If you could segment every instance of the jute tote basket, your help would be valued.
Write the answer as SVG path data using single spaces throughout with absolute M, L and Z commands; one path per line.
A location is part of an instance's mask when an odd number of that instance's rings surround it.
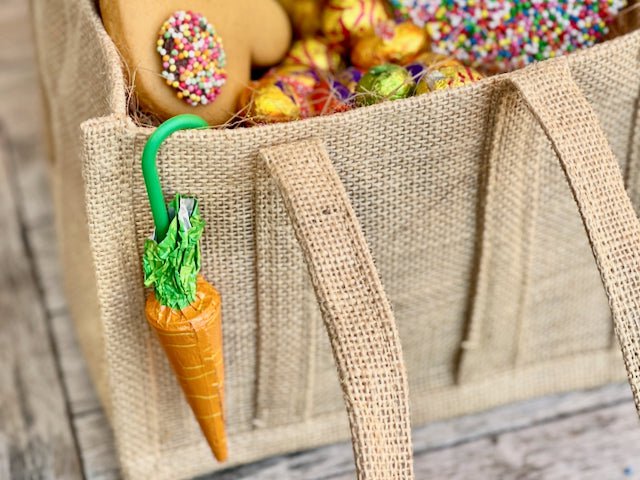
M 166 192 L 190 192 L 200 199 L 208 225 L 203 243 L 204 274 L 222 291 L 228 390 L 226 407 L 232 465 L 352 437 L 360 479 L 411 479 L 410 425 L 467 413 L 532 396 L 599 385 L 624 378 L 621 348 L 635 395 L 640 383 L 640 226 L 633 205 L 640 207 L 640 33 L 631 33 L 582 52 L 461 88 L 300 122 L 244 129 L 176 133 L 162 149 L 159 168 Z M 128 113 L 128 96 L 119 58 L 90 0 L 32 1 L 54 156 L 54 179 L 60 240 L 70 307 L 97 386 L 113 423 L 123 472 L 129 478 L 177 479 L 217 469 L 143 313 L 145 295 L 140 262 L 143 240 L 153 229 L 140 169 L 141 151 L 152 129 L 137 126 Z

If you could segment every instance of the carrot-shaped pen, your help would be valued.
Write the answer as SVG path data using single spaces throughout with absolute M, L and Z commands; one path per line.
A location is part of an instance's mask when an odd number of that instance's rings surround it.
M 221 300 L 218 291 L 200 275 L 200 240 L 204 227 L 204 220 L 200 217 L 197 199 L 177 194 L 167 209 L 156 169 L 156 156 L 161 143 L 176 130 L 207 127 L 207 122 L 194 115 L 182 115 L 173 118 L 162 124 L 150 138 L 143 152 L 143 172 L 156 228 L 154 237 L 145 242 L 143 261 L 145 286 L 154 288 L 147 299 L 145 311 L 148 322 L 154 330 L 170 362 L 188 402 L 214 455 L 219 462 L 227 459 L 227 447 L 224 422 L 224 372 L 221 319 Z

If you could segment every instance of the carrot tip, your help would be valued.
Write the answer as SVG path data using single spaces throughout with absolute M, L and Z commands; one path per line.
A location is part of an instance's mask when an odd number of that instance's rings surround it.
M 214 455 L 217 461 L 221 463 L 226 461 L 228 458 L 228 452 L 226 451 L 222 452 L 214 452 Z

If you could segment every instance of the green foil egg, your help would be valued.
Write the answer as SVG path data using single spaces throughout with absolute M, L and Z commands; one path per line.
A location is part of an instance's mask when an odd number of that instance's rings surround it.
M 396 100 L 412 96 L 415 88 L 415 82 L 409 72 L 404 68 L 400 66 L 391 64 L 384 64 L 371 68 L 361 79 L 356 88 L 356 103 L 360 106 L 372 105 L 387 100 Z

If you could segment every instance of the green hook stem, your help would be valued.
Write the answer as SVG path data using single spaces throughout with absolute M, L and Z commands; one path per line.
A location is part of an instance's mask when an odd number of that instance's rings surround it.
M 166 236 L 169 226 L 169 217 L 156 165 L 157 155 L 161 145 L 167 138 L 175 132 L 181 130 L 203 128 L 208 127 L 208 123 L 199 116 L 191 114 L 182 114 L 174 117 L 162 123 L 150 137 L 145 146 L 142 157 L 142 167 L 143 175 L 148 195 L 156 231 L 156 241 L 161 242 Z

